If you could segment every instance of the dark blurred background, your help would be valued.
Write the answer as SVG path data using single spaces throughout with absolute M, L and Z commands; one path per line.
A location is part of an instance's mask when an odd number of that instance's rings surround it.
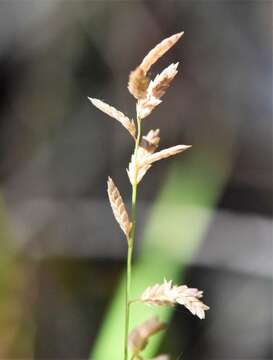
M 192 149 L 178 158 L 160 163 L 151 170 L 140 188 L 139 203 L 139 230 L 135 260 L 136 264 L 149 257 L 156 281 L 161 282 L 164 274 L 176 274 L 177 280 L 205 290 L 205 301 L 211 307 L 206 320 L 201 322 L 182 309 L 175 309 L 165 335 L 158 344 L 156 351 L 170 353 L 172 358 L 217 360 L 223 359 L 272 360 L 272 1 L 138 1 L 0 0 L 0 282 L 0 359 L 87 359 L 102 360 L 97 347 L 107 346 L 116 325 L 112 324 L 109 338 L 105 325 L 124 270 L 126 246 L 112 215 L 106 194 L 106 181 L 108 174 L 114 178 L 126 200 L 130 201 L 130 190 L 125 169 L 129 161 L 132 144 L 125 131 L 115 122 L 92 106 L 86 96 L 101 98 L 133 117 L 135 102 L 127 90 L 128 73 L 140 63 L 146 52 L 164 38 L 180 31 L 185 31 L 184 38 L 151 69 L 153 77 L 171 62 L 180 61 L 180 71 L 161 104 L 145 122 L 145 129 L 161 128 L 162 147 L 183 143 L 193 145 Z M 153 241 L 166 233 L 165 239 L 152 248 Z M 135 271 L 137 280 L 147 286 L 145 279 Z M 112 359 L 120 360 L 114 349 Z

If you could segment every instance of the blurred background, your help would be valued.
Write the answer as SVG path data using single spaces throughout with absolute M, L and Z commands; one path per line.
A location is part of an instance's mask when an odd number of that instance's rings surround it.
M 160 162 L 147 174 L 139 192 L 139 218 L 133 279 L 135 295 L 148 286 L 167 278 L 205 290 L 205 301 L 211 308 L 205 321 L 200 321 L 181 307 L 170 311 L 136 306 L 132 318 L 132 327 L 156 312 L 168 321 L 167 332 L 151 341 L 147 358 L 163 352 L 171 354 L 173 359 L 210 360 L 223 359 L 272 360 L 272 1 L 124 1 L 0 0 L 0 317 L 0 359 L 121 359 L 123 316 L 123 280 L 126 251 L 126 243 L 113 217 L 106 194 L 106 181 L 108 174 L 114 179 L 129 207 L 130 189 L 125 169 L 130 159 L 132 144 L 125 130 L 91 105 L 86 96 L 99 98 L 111 104 L 130 116 L 134 116 L 135 102 L 127 90 L 128 75 L 140 62 L 147 51 L 164 38 L 182 30 L 186 33 L 181 41 L 152 68 L 153 77 L 171 62 L 180 61 L 180 70 L 162 103 L 144 123 L 145 130 L 161 128 L 161 148 L 178 144 L 193 144 L 192 149 L 177 158 Z

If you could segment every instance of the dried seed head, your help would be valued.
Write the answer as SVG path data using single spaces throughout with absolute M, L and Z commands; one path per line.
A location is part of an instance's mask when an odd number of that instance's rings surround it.
M 137 99 L 142 99 L 146 97 L 147 90 L 150 80 L 146 75 L 143 70 L 139 67 L 138 67 L 133 71 L 131 72 L 129 76 L 128 87 L 129 92 Z
M 177 68 L 179 63 L 175 63 L 177 64 L 172 64 L 170 65 L 166 68 L 159 74 L 155 77 L 155 79 L 150 82 L 147 92 L 149 96 L 152 96 L 158 99 L 160 99 L 165 93 L 171 82 L 174 78 L 177 73 Z
M 133 186 L 135 182 L 139 183 L 142 179 L 151 166 L 150 164 L 140 166 L 139 162 L 138 157 L 133 154 L 131 157 L 131 160 L 128 167 L 127 172 L 131 185 L 132 184 Z
M 176 302 L 176 297 L 173 295 L 175 295 L 172 291 L 172 281 L 166 282 L 165 280 L 163 284 L 156 284 L 152 287 L 148 287 L 143 293 L 140 298 L 141 301 L 145 303 L 150 305 L 165 306 L 174 306 Z
M 151 287 L 148 287 L 143 293 L 140 298 L 140 301 L 150 305 L 165 306 L 173 306 L 176 304 L 180 304 L 185 306 L 192 314 L 197 316 L 201 319 L 205 319 L 205 311 L 210 308 L 199 300 L 203 297 L 203 292 L 195 288 L 189 288 L 185 285 L 179 286 L 173 286 L 171 281 L 167 281 L 165 280 L 163 284 L 157 284 Z
M 162 102 L 161 100 L 147 93 L 147 97 L 143 99 L 138 100 L 137 105 L 137 116 L 142 119 L 143 119 L 149 115 L 151 114 L 151 113 L 154 109 L 157 106 Z
M 128 338 L 128 343 L 130 348 L 134 355 L 136 355 L 143 350 L 146 346 L 150 337 L 155 334 L 162 330 L 166 327 L 165 323 L 159 321 L 157 317 L 153 317 L 151 318 L 135 328 L 130 334 Z
M 144 72 L 144 74 L 146 74 L 154 63 L 168 51 L 171 47 L 175 45 L 176 42 L 180 39 L 183 34 L 183 32 L 172 35 L 162 41 L 151 50 L 150 51 L 145 57 L 140 65 L 140 67 Z
M 168 67 L 155 77 L 155 79 L 150 82 L 148 88 L 146 92 L 146 97 L 139 99 L 137 105 L 137 116 L 142 119 L 146 117 L 151 114 L 151 113 L 155 108 L 157 106 L 162 102 L 160 99 L 165 93 L 171 82 L 174 78 L 178 71 L 177 70 L 178 63 L 174 64 L 168 65 Z
M 161 354 L 163 355 L 160 355 L 150 360 L 170 360 L 170 359 L 169 355 L 165 354 Z
M 142 119 L 150 115 L 154 108 L 161 103 L 160 99 L 164 94 L 166 90 L 177 73 L 177 68 L 178 64 L 172 64 L 164 70 L 161 74 L 157 75 L 155 79 L 149 83 L 148 79 L 146 75 L 152 65 L 172 47 L 180 38 L 183 34 L 183 32 L 174 35 L 166 39 L 161 42 L 147 54 L 138 68 L 130 74 L 128 87 L 130 92 L 138 99 L 137 106 L 137 116 Z
M 139 160 L 143 160 L 145 156 L 154 153 L 158 146 L 160 141 L 160 135 L 159 137 L 160 130 L 158 129 L 154 130 L 150 130 L 147 135 L 143 136 L 141 140 L 139 149 L 138 154 L 138 158 Z
M 132 155 L 127 171 L 128 176 L 132 186 L 136 180 L 138 184 L 150 168 L 154 162 L 158 161 L 165 158 L 176 155 L 186 150 L 192 146 L 185 145 L 179 145 L 168 148 L 155 153 L 154 153 L 160 140 L 159 133 L 159 129 L 157 130 L 152 130 L 144 137 L 142 139 L 140 147 L 138 148 L 137 155 Z
M 142 137 L 142 140 L 144 140 L 150 144 L 151 145 L 153 145 L 158 146 L 160 141 L 160 137 L 159 135 L 160 133 L 160 129 L 153 130 L 151 129 L 148 133 L 148 134 Z M 142 144 L 142 142 L 140 146 L 144 146 Z
M 177 69 L 178 63 L 172 64 L 155 77 L 155 79 L 151 81 L 149 85 L 146 93 L 146 97 L 139 99 L 137 105 L 137 115 L 142 119 L 146 117 L 151 114 L 155 107 L 159 105 L 162 101 L 160 99 L 165 93 L 171 82 L 177 73 Z
M 135 125 L 133 120 L 131 120 L 125 115 L 124 114 L 113 107 L 102 101 L 98 99 L 90 98 L 91 97 L 87 98 L 92 102 L 92 104 L 100 110 L 121 123 L 129 132 L 132 136 L 134 138 L 135 138 L 136 130 Z
M 122 230 L 126 236 L 126 237 L 128 241 L 130 231 L 131 229 L 131 225 L 127 211 L 124 203 L 119 191 L 110 177 L 108 177 L 107 188 L 108 195 L 111 206 L 115 217 Z
M 148 78 L 147 73 L 153 64 L 171 48 L 180 38 L 183 34 L 183 32 L 172 35 L 162 41 L 151 50 L 144 58 L 142 62 L 135 70 L 130 73 L 129 78 L 128 87 L 129 91 L 136 99 L 141 100 L 146 100 L 139 104 L 138 115 L 143 118 L 149 115 L 156 105 L 157 106 L 160 102 L 157 100 L 163 95 L 157 96 L 151 96 L 151 93 L 148 97 L 147 92 L 150 81 L 149 76 Z M 163 74 L 164 80 L 161 77 L 158 81 L 157 77 L 161 75 L 158 75 L 156 78 L 157 90 L 158 88 L 157 94 L 164 93 L 169 84 L 175 75 L 175 71 L 177 70 L 173 68 L 178 66 L 172 64 L 169 70 Z M 161 84 L 159 87 L 159 82 Z M 156 90 L 154 92 L 156 95 Z
M 203 292 L 198 290 L 199 289 L 191 289 L 184 285 L 185 286 L 180 286 L 177 288 L 178 296 L 176 300 L 177 304 L 183 305 L 194 315 L 195 315 L 201 319 L 205 319 L 205 311 L 209 309 L 209 307 L 199 300 L 203 296 Z
M 188 145 L 177 145 L 160 151 L 150 155 L 144 158 L 142 162 L 140 163 L 140 167 L 150 165 L 155 162 L 178 154 L 190 148 L 192 146 Z
M 139 147 L 136 156 L 133 154 L 127 171 L 130 182 L 134 185 L 135 179 L 139 183 L 142 179 L 151 166 L 152 165 L 146 164 L 141 165 L 146 157 L 154 153 L 159 144 L 160 140 L 160 135 L 159 137 L 160 129 L 155 130 L 150 130 L 146 136 L 143 136 Z

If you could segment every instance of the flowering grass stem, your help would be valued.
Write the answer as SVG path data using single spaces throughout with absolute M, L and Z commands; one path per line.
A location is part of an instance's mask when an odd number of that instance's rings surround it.
M 165 324 L 153 317 L 136 327 L 129 335 L 130 319 L 130 310 L 131 304 L 139 301 L 147 304 L 161 306 L 173 306 L 177 304 L 183 305 L 190 311 L 201 319 L 205 318 L 205 311 L 210 308 L 200 300 L 204 293 L 195 288 L 190 288 L 185 285 L 178 286 L 164 279 L 164 283 L 148 287 L 138 299 L 131 300 L 132 263 L 136 229 L 138 184 L 155 162 L 179 154 L 191 147 L 187 145 L 178 145 L 157 151 L 160 140 L 159 129 L 151 130 L 141 138 L 141 123 L 162 101 L 162 97 L 177 73 L 178 63 L 170 65 L 152 80 L 148 78 L 147 73 L 153 64 L 162 56 L 179 40 L 183 33 L 181 32 L 164 39 L 149 52 L 138 67 L 130 73 L 128 85 L 128 89 L 137 101 L 136 106 L 137 120 L 132 120 L 120 111 L 99 99 L 89 98 L 93 105 L 122 124 L 124 128 L 128 131 L 134 140 L 134 151 L 127 170 L 128 177 L 132 187 L 131 216 L 129 216 L 125 204 L 119 191 L 113 180 L 109 176 L 107 183 L 107 192 L 114 216 L 126 238 L 128 247 L 126 273 L 125 306 L 124 349 L 124 355 L 123 360 L 128 360 L 130 346 L 131 360 L 143 360 L 141 353 L 145 348 L 150 337 L 165 328 Z M 165 354 L 153 359 L 170 359 Z

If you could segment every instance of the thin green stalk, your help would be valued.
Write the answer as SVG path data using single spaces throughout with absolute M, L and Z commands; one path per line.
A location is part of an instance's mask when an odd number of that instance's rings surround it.
M 132 194 L 131 215 L 132 227 L 128 241 L 127 263 L 126 280 L 126 284 L 125 307 L 125 327 L 124 350 L 124 360 L 128 360 L 128 340 L 129 330 L 130 310 L 130 306 L 131 302 L 130 301 L 131 283 L 132 261 L 133 251 L 134 245 L 136 225 L 136 216 L 137 190 L 138 186 L 137 179 L 137 167 L 136 160 L 134 164 L 135 168 L 134 172 L 135 176 L 134 181 L 132 185 Z M 137 137 L 135 143 L 134 155 L 136 158 L 141 136 L 141 119 L 137 117 Z

